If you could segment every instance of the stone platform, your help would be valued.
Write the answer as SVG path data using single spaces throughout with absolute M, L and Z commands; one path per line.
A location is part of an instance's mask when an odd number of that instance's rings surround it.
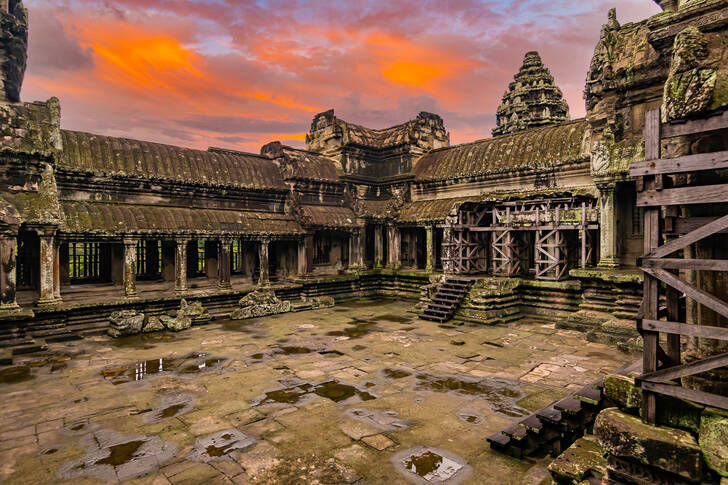
M 496 326 L 439 324 L 418 319 L 407 311 L 411 304 L 384 300 L 360 300 L 325 309 L 239 321 L 221 320 L 177 334 L 162 333 L 115 339 L 97 335 L 78 341 L 50 343 L 46 352 L 17 356 L 13 366 L 0 367 L 0 391 L 4 400 L 0 415 L 0 482 L 7 484 L 73 483 L 299 483 L 427 483 L 536 484 L 547 478 L 548 457 L 520 460 L 489 450 L 484 438 L 636 358 L 602 344 L 586 341 L 583 333 L 555 328 L 554 324 L 526 320 Z

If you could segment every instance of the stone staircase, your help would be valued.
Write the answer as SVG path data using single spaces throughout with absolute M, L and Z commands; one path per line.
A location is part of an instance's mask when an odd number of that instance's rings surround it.
M 473 279 L 452 276 L 448 276 L 437 290 L 435 294 L 424 309 L 420 318 L 442 323 L 451 319 L 467 294 L 473 282 Z
M 572 394 L 557 401 L 496 433 L 486 438 L 491 448 L 521 459 L 537 452 L 547 452 L 556 457 L 578 439 L 591 430 L 596 415 L 605 407 L 613 405 L 604 395 L 604 377 L 603 377 Z M 614 372 L 618 374 L 625 375 L 641 366 L 641 360 L 629 366 L 624 366 Z

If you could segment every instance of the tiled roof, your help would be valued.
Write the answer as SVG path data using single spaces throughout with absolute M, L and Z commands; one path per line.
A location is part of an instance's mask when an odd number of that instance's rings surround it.
M 532 169 L 546 169 L 568 163 L 589 160 L 589 155 L 585 151 L 583 145 L 584 136 L 588 128 L 588 122 L 584 119 L 553 126 L 532 129 L 509 135 L 505 135 L 432 151 L 421 158 L 415 165 L 413 169 L 416 181 L 427 181 L 451 179 Z
M 305 226 L 336 229 L 337 228 L 348 228 L 357 227 L 356 216 L 352 210 L 345 207 L 304 205 L 302 208 L 302 214 L 301 223 Z
M 57 165 L 63 169 L 86 172 L 167 180 L 200 184 L 230 186 L 261 190 L 277 189 L 282 190 L 287 189 L 278 169 L 272 161 L 264 157 L 252 154 L 204 151 L 129 139 L 110 137 L 66 130 L 62 130 L 63 150 Z

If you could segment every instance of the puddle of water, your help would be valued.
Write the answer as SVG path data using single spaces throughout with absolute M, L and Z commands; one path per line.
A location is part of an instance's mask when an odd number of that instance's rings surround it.
M 504 347 L 504 345 L 500 343 L 488 341 L 483 342 L 483 345 L 487 345 L 495 347 L 502 348 Z
M 189 375 L 198 374 L 204 371 L 220 367 L 228 359 L 213 357 L 209 357 L 204 353 L 192 353 L 180 358 L 174 357 L 170 357 L 151 359 L 136 363 L 133 365 L 109 368 L 101 371 L 104 378 L 115 385 L 136 381 L 141 381 L 148 377 L 162 373 L 169 372 L 176 372 L 180 375 Z
M 56 448 L 48 448 L 50 449 L 43 450 L 41 453 L 41 454 L 46 455 L 50 455 L 55 453 L 59 450 Z
M 386 368 L 381 371 L 385 377 L 392 379 L 400 379 L 412 375 L 411 372 L 406 371 L 401 369 Z
M 338 357 L 345 355 L 344 353 L 337 350 L 327 350 L 325 351 L 319 351 L 319 355 L 320 354 L 325 356 Z
M 413 317 L 403 316 L 392 314 L 384 314 L 386 315 L 381 315 L 374 318 L 377 320 L 385 321 L 395 323 L 413 323 Z
M 521 391 L 518 383 L 504 379 L 486 378 L 479 381 L 464 380 L 450 376 L 436 376 L 425 374 L 418 374 L 415 390 L 426 390 L 436 392 L 454 392 L 459 394 L 482 397 L 488 401 L 493 411 L 497 412 L 510 417 L 520 417 L 529 415 L 529 411 L 518 406 L 515 402 L 526 395 Z
M 147 440 L 134 440 L 127 442 L 118 444 L 109 447 L 109 456 L 94 462 L 95 465 L 110 465 L 115 467 L 123 465 L 130 462 L 137 454 L 138 451 Z
M 354 351 L 361 351 L 367 349 L 367 347 L 366 346 L 358 345 L 358 344 L 352 347 L 353 352 Z
M 464 467 L 455 461 L 431 451 L 427 451 L 418 455 L 412 455 L 404 461 L 405 468 L 428 481 L 438 480 L 439 481 L 444 481 L 449 479 Z
M 206 462 L 227 457 L 230 453 L 248 448 L 255 443 L 255 439 L 249 437 L 236 429 L 230 429 L 218 432 L 210 436 L 203 438 L 198 438 L 195 443 L 195 447 L 190 454 L 188 458 L 192 460 Z
M 346 337 L 349 339 L 357 339 L 376 331 L 381 331 L 373 322 L 365 321 L 355 323 L 340 330 L 329 331 L 324 335 L 339 337 Z
M 162 418 L 170 418 L 176 416 L 180 411 L 186 407 L 186 403 L 180 403 L 178 404 L 172 405 L 165 408 L 160 411 L 159 416 Z
M 483 422 L 483 417 L 479 414 L 474 412 L 468 411 L 461 411 L 457 413 L 457 417 L 464 422 L 469 424 L 478 425 Z
M 30 371 L 30 367 L 25 365 L 19 365 L 17 366 L 13 366 L 0 370 L 0 383 L 5 384 L 11 384 L 18 383 L 26 381 L 33 379 L 33 376 Z
M 308 395 L 313 394 L 327 398 L 338 403 L 352 398 L 357 397 L 362 401 L 377 399 L 374 395 L 350 385 L 343 384 L 335 380 L 331 380 L 314 386 L 308 383 L 277 390 L 266 392 L 262 400 L 258 404 L 278 403 L 287 404 L 296 404 L 303 398 Z

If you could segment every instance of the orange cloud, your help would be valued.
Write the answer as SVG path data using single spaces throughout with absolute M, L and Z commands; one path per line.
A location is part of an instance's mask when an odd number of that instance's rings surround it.
M 430 85 L 432 80 L 442 75 L 443 70 L 441 66 L 431 65 L 413 62 L 402 61 L 398 61 L 385 66 L 382 73 L 386 79 L 395 83 L 420 87 L 426 87 Z

